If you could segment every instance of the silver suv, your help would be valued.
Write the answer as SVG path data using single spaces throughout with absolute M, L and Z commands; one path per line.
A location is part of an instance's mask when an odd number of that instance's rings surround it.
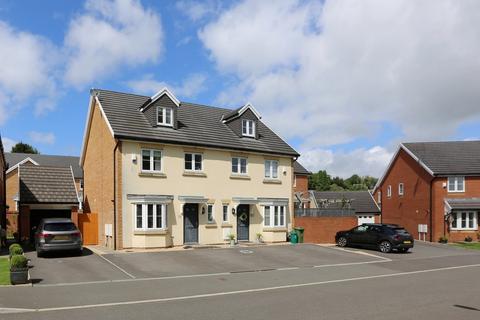
M 40 223 L 35 233 L 35 246 L 38 258 L 47 252 L 58 251 L 76 251 L 80 256 L 82 253 L 82 245 L 83 245 L 81 233 L 71 219 L 63 218 L 50 218 L 48 219 L 43 219 Z

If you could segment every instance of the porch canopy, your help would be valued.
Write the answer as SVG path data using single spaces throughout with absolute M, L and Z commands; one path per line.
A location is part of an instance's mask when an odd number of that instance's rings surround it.
M 480 210 L 480 198 L 449 198 L 445 199 L 445 208 L 447 213 L 449 213 L 455 210 Z

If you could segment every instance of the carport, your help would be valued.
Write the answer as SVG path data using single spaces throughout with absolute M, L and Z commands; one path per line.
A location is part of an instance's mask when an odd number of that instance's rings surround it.
M 20 219 L 19 223 L 20 239 L 25 240 L 32 239 L 35 228 L 43 218 L 52 218 L 57 217 L 70 218 L 77 224 L 77 213 L 79 204 L 79 200 L 71 168 L 26 165 L 19 166 L 19 205 Z

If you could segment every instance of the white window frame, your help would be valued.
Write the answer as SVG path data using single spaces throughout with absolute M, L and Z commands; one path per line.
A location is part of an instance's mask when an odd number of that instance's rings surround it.
M 392 194 L 392 189 L 391 185 L 388 185 L 387 188 L 387 197 L 390 198 L 391 198 Z
M 293 187 L 296 187 L 297 181 L 297 177 L 298 176 L 294 175 Z
M 380 203 L 382 202 L 381 191 L 378 191 L 377 196 L 377 203 L 381 204 Z
M 203 154 L 201 153 L 196 153 L 186 152 L 184 156 L 184 170 L 187 171 L 202 172 L 203 170 Z M 189 154 L 192 156 L 192 167 L 191 169 L 187 169 L 186 166 L 187 161 L 186 161 L 185 157 Z M 200 165 L 200 169 L 196 169 L 195 163 L 195 158 L 196 156 L 200 156 L 201 158 Z
M 464 192 L 465 192 L 465 177 L 463 176 L 449 176 L 447 180 L 447 189 L 449 193 Z M 459 186 L 459 179 L 461 179 L 463 181 L 462 186 L 464 188 L 460 189 Z M 453 189 L 451 189 L 451 182 L 453 179 Z
M 264 206 L 264 217 L 263 221 L 264 223 L 264 227 L 275 228 L 284 228 L 286 225 L 287 210 L 287 206 L 278 206 L 273 205 L 269 206 Z M 267 207 L 268 209 L 269 214 L 267 220 Z M 281 223 L 282 221 L 282 212 L 283 214 L 283 223 Z
M 173 108 L 169 107 L 164 107 L 158 106 L 157 109 L 157 125 L 174 127 L 173 126 L 173 116 L 174 118 Z M 170 122 L 167 122 L 167 112 L 171 113 L 170 114 Z M 159 121 L 159 113 L 162 112 L 162 122 Z
M 229 221 L 229 205 L 227 204 L 223 204 L 222 207 L 222 222 L 224 223 L 228 223 Z M 225 213 L 225 209 L 226 207 L 226 211 Z
M 404 194 L 404 185 L 403 183 L 399 183 L 398 188 L 398 195 L 403 196 Z
M 231 166 L 232 174 L 239 175 L 247 175 L 248 173 L 248 159 L 244 157 L 232 157 L 231 162 Z M 241 172 L 241 167 L 242 169 L 241 162 L 243 159 L 245 162 L 245 172 Z M 234 163 L 234 159 L 238 160 L 237 161 L 237 164 L 235 168 Z M 236 167 L 236 173 L 234 170 Z
M 133 203 L 133 210 L 134 230 L 137 231 L 165 230 L 167 229 L 167 223 L 168 205 L 164 203 Z M 148 208 L 149 204 L 153 206 L 153 227 L 149 228 L 148 225 Z M 142 206 L 142 226 L 139 228 L 137 225 L 137 206 Z M 157 219 L 158 213 L 157 211 L 158 207 L 156 206 L 160 206 L 161 214 L 161 226 L 157 226 Z
M 163 172 L 163 154 L 162 150 L 154 149 L 141 149 L 140 157 L 140 161 L 141 171 L 144 172 Z M 150 153 L 150 169 L 148 170 L 144 169 L 143 166 L 143 155 L 144 151 Z M 155 170 L 154 167 L 154 154 L 155 152 L 159 152 L 160 154 L 160 170 Z
M 242 135 L 248 137 L 255 137 L 255 121 L 253 120 L 246 119 L 242 119 Z
M 215 217 L 214 204 L 207 204 L 207 223 L 215 223 Z
M 270 179 L 278 179 L 278 161 L 276 160 L 265 160 L 265 164 L 264 162 L 265 168 L 265 172 L 264 174 L 265 178 Z M 274 168 L 273 163 L 276 163 L 276 173 L 273 168 L 273 166 Z M 268 167 L 268 171 L 267 169 Z
M 456 211 L 452 213 L 453 219 L 456 223 L 456 226 L 454 226 L 453 220 L 450 226 L 451 230 L 478 230 L 478 212 L 476 211 Z M 466 226 L 462 228 L 462 215 L 466 213 Z M 473 227 L 469 227 L 469 222 L 473 220 Z M 474 214 L 473 215 L 472 219 L 470 219 L 470 214 Z

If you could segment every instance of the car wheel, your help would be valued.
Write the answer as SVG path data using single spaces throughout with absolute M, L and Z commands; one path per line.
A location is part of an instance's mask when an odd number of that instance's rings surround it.
M 339 239 L 338 237 L 337 244 L 340 247 L 346 247 L 347 245 L 347 241 L 346 237 L 340 237 Z
M 391 252 L 392 248 L 392 246 L 390 242 L 388 241 L 382 241 L 379 245 L 379 250 L 383 253 L 387 253 Z

